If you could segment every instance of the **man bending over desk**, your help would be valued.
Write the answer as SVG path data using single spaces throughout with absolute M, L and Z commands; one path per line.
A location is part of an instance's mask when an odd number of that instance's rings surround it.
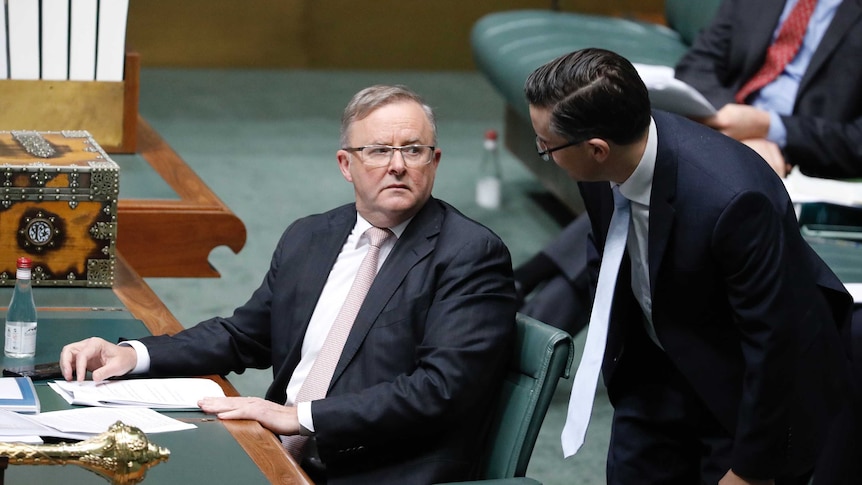
M 172 336 L 156 336 L 117 345 L 95 338 L 69 344 L 61 352 L 60 362 L 65 379 L 83 379 L 89 369 L 96 381 L 131 373 L 147 373 L 152 376 L 224 374 L 272 366 L 274 380 L 264 399 L 243 397 L 209 398 L 200 401 L 201 409 L 225 419 L 253 419 L 282 437 L 282 442 L 313 479 L 330 483 L 431 483 L 474 478 L 490 407 L 495 398 L 508 360 L 515 319 L 515 295 L 509 251 L 495 234 L 430 195 L 440 158 L 433 112 L 415 93 L 402 86 L 374 86 L 357 92 L 344 111 L 337 161 L 343 177 L 354 185 L 355 203 L 295 221 L 282 236 L 261 286 L 228 318 L 215 317 Z

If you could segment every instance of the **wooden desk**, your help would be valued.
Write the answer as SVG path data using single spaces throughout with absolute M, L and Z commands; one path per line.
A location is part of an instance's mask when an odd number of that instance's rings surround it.
M 37 302 L 40 317 L 48 319 L 56 315 L 67 315 L 75 312 L 97 314 L 105 318 L 136 319 L 142 321 L 151 334 L 174 334 L 183 328 L 148 285 L 130 266 L 122 254 L 118 254 L 116 278 L 112 296 L 109 289 L 76 288 L 66 292 L 63 288 L 46 288 L 39 291 L 43 303 Z M 276 437 L 255 421 L 241 420 L 228 420 L 217 423 L 223 426 L 248 455 L 269 483 L 289 485 L 307 485 L 313 483 L 304 472 L 284 450 Z M 217 376 L 209 376 L 221 385 L 227 395 L 238 395 L 236 389 L 226 380 Z M 12 289 L 2 288 L 3 297 L 8 298 Z M 206 445 L 193 452 L 206 453 Z M 173 437 L 164 435 L 162 441 L 168 440 Z M 157 436 L 153 441 L 160 443 Z M 50 298 L 45 297 L 51 292 Z
M 137 152 L 177 195 L 179 199 L 120 199 L 118 205 L 118 250 L 126 255 L 126 260 L 140 276 L 148 277 L 218 277 L 219 273 L 208 263 L 208 257 L 213 248 L 223 245 L 230 247 L 235 253 L 241 251 L 246 239 L 246 230 L 242 221 L 230 210 L 147 122 L 139 114 L 137 122 Z M 121 186 L 124 181 L 121 170 Z

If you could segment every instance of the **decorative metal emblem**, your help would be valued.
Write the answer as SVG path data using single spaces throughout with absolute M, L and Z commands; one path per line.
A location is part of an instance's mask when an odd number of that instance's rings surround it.
M 52 145 L 40 134 L 34 131 L 12 131 L 13 138 L 31 155 L 42 158 L 50 158 L 54 156 L 56 152 Z
M 142 482 L 148 469 L 169 459 L 170 451 L 149 441 L 146 435 L 138 428 L 130 426 L 118 421 L 105 432 L 78 443 L 66 443 L 39 445 L 16 443 L 0 443 L 0 456 L 7 457 L 10 465 L 62 465 L 71 464 L 80 466 L 103 477 L 113 484 L 134 484 Z
M 56 249 L 62 247 L 65 236 L 65 225 L 62 217 L 51 212 L 41 209 L 30 209 L 23 214 L 19 222 L 18 239 L 19 246 L 27 252 L 33 254 L 41 254 L 48 250 Z

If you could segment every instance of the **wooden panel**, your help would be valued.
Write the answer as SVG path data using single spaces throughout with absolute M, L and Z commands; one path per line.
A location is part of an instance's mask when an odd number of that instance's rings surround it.
M 150 126 L 142 117 L 137 122 L 137 141 L 139 153 L 179 196 L 179 200 L 121 199 L 118 204 L 118 232 L 117 247 L 140 275 L 148 277 L 170 276 L 199 277 L 218 277 L 219 273 L 208 263 L 208 257 L 213 248 L 223 245 L 230 247 L 235 253 L 241 251 L 246 239 L 245 226 L 163 139 Z
M 125 80 L 121 82 L 87 81 L 0 80 L 0 131 L 23 130 L 44 131 L 87 130 L 107 153 L 134 153 L 139 90 L 140 56 L 136 53 L 127 53 L 125 61 Z
M 391 69 L 473 69 L 469 39 L 470 30 L 477 19 L 488 13 L 516 9 L 548 9 L 555 4 L 565 11 L 611 15 L 657 20 L 663 18 L 664 0 L 506 0 L 467 2 L 460 0 L 438 0 L 431 2 L 388 0 L 361 2 L 346 0 L 249 0 L 242 2 L 227 0 L 148 0 L 144 2 L 130 2 L 128 44 L 141 53 L 145 66 Z
M 88 130 L 101 146 L 116 146 L 122 143 L 124 83 L 120 82 L 19 80 L 1 80 L 0 91 L 3 95 L 0 99 L 0 130 L 30 130 L 39 131 Z
M 244 1 L 222 0 L 148 0 L 130 2 L 126 44 L 141 54 L 145 66 L 222 67 L 303 67 L 307 66 L 306 35 L 307 24 L 304 11 L 311 3 L 304 0 L 250 0 Z M 341 12 L 329 12 L 339 16 Z

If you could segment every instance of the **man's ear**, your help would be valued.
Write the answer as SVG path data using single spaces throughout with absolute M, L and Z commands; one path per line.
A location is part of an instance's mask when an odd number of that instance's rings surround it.
M 599 138 L 592 138 L 585 141 L 588 147 L 588 151 L 593 158 L 595 160 L 599 163 L 603 163 L 608 157 L 610 153 L 610 147 L 606 140 Z
M 347 181 L 352 183 L 352 175 L 349 170 L 350 164 L 350 155 L 347 151 L 343 150 L 338 150 L 336 154 L 337 161 L 340 170 L 343 176 Z

